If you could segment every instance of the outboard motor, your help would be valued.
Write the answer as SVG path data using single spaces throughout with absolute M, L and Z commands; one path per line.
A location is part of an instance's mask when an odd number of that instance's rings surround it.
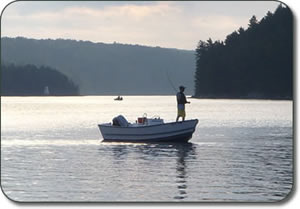
M 118 116 L 114 118 L 113 118 L 112 122 L 113 120 L 113 124 L 114 126 L 127 127 L 129 126 L 129 122 L 126 120 L 124 116 L 120 115 Z

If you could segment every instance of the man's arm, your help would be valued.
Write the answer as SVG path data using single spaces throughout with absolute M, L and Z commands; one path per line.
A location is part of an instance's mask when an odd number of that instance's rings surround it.
M 185 102 L 186 103 L 190 104 L 190 102 L 186 100 L 186 96 L 184 94 L 184 98 Z

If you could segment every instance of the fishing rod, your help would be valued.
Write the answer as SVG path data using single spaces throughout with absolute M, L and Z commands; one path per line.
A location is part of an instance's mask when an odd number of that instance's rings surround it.
M 171 86 L 176 93 L 177 93 L 177 91 L 172 82 L 169 75 L 168 70 L 166 70 L 166 72 L 167 78 L 169 82 L 171 85 Z

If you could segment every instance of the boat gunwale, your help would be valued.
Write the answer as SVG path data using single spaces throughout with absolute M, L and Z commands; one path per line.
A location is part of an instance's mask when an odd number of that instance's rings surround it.
M 190 120 L 181 121 L 175 122 L 177 121 L 168 123 L 156 124 L 151 125 L 139 126 L 125 126 L 127 127 L 121 126 L 114 126 L 110 123 L 100 124 L 98 124 L 99 128 L 103 127 L 114 128 L 144 128 L 158 126 L 168 125 L 172 124 L 183 123 L 189 122 L 196 121 L 195 127 L 198 124 L 199 120 L 197 119 L 192 119 Z

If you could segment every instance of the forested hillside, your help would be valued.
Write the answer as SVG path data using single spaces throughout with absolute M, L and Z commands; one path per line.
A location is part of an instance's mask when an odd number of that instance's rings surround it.
M 42 67 L 38 68 L 32 65 L 19 66 L 11 65 L 1 65 L 2 72 L 1 85 L 1 95 L 6 96 L 40 96 L 45 94 L 45 88 L 47 88 L 49 95 L 54 96 L 71 96 L 78 95 L 79 91 L 77 86 L 65 75 L 61 73 L 54 69 L 47 67 Z
M 156 95 L 169 94 L 175 94 L 169 80 L 176 86 L 183 85 L 187 86 L 186 92 L 193 95 L 194 87 L 195 59 L 194 51 L 161 48 L 159 47 L 148 47 L 137 45 L 95 43 L 87 41 L 63 40 L 64 39 L 50 40 L 52 39 L 42 40 L 21 38 L 1 38 L 2 54 L 2 61 L 6 64 L 13 63 L 17 65 L 21 65 L 32 64 L 38 66 L 49 66 L 56 69 L 65 74 L 79 86 L 80 94 L 85 95 L 97 94 L 98 95 L 114 95 L 135 94 L 146 95 L 152 94 Z
M 249 22 L 249 26 L 246 30 L 241 28 L 229 35 L 224 42 L 218 41 L 213 42 L 210 38 L 208 41 L 200 41 L 196 50 L 197 66 L 195 77 L 195 97 L 202 97 L 233 98 L 260 98 L 289 99 L 293 99 L 293 18 L 290 10 L 280 5 L 274 13 L 268 12 L 266 16 L 259 22 L 254 15 Z

